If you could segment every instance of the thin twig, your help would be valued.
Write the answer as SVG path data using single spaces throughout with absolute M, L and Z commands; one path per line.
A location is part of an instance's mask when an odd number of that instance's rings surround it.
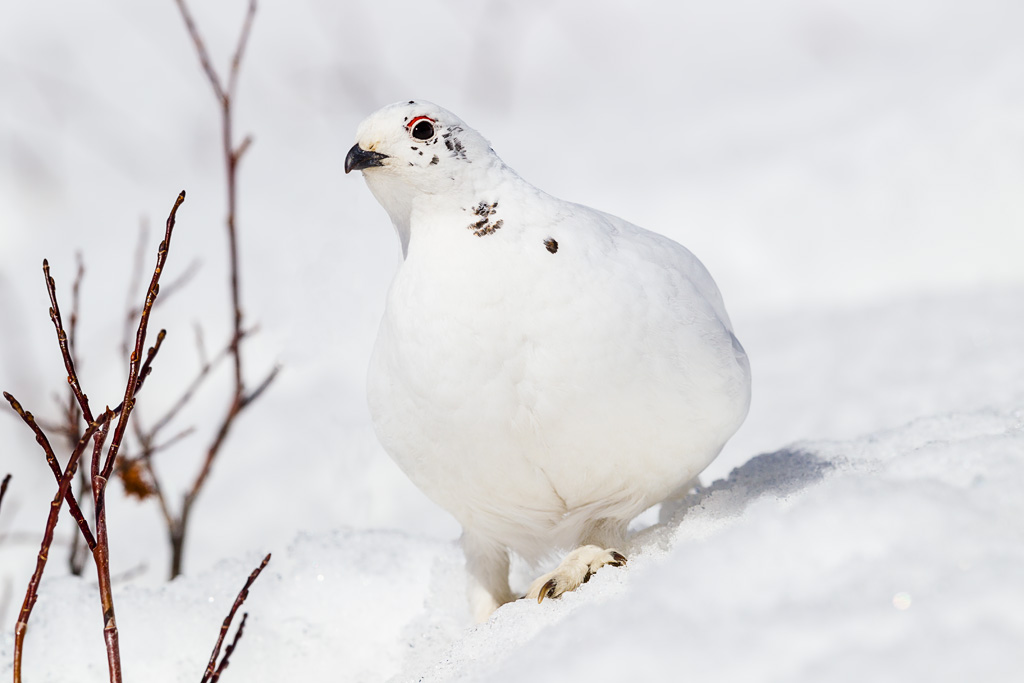
M 237 147 L 233 153 L 236 163 L 240 160 L 243 155 L 253 143 L 253 139 L 251 135 L 247 135 Z
M 76 353 L 77 345 L 77 325 L 79 316 L 81 285 L 86 273 L 81 251 L 76 251 L 77 270 L 72 289 L 72 304 L 68 337 L 68 344 L 72 360 L 78 368 L 80 360 Z M 81 435 L 80 419 L 82 418 L 82 412 L 75 395 L 69 388 L 65 411 L 66 438 L 68 442 L 68 448 L 73 448 Z M 81 548 L 84 535 L 87 545 L 90 537 L 87 526 L 82 527 L 83 535 L 72 534 L 70 551 L 68 557 L 68 565 L 72 575 L 80 576 L 84 568 L 84 560 Z M 70 505 L 71 501 L 82 499 L 91 484 L 83 467 L 78 472 L 78 492 L 76 496 L 74 483 L 70 490 L 71 495 L 68 499 L 71 512 L 75 515 L 75 506 Z M 81 519 L 80 528 L 85 521 L 84 514 L 80 512 L 74 518 Z M 54 469 L 54 475 L 58 473 L 60 469 Z M 89 545 L 90 552 L 94 545 Z
M 152 364 L 166 336 L 166 330 L 162 329 L 158 334 L 155 344 L 147 352 L 146 359 L 142 365 L 139 372 L 133 395 L 136 397 L 141 390 L 152 369 Z M 75 433 L 74 431 L 67 426 L 56 425 L 47 422 L 43 424 L 47 430 L 52 431 L 67 437 Z M 111 411 L 114 416 L 119 416 L 123 410 L 125 405 L 124 399 Z
M 63 500 L 69 498 L 69 506 L 92 550 L 97 572 L 104 622 L 104 633 L 111 683 L 121 683 L 120 655 L 109 568 L 109 548 L 105 510 L 105 488 L 111 472 L 133 408 L 136 394 L 149 370 L 164 336 L 161 331 L 154 347 L 150 349 L 145 362 L 141 362 L 150 312 L 159 291 L 159 281 L 166 259 L 177 210 L 186 197 L 183 191 L 178 197 L 168 218 L 165 238 L 161 245 L 137 332 L 135 349 L 131 355 L 129 377 L 115 433 L 102 468 L 100 464 L 103 449 L 115 412 L 107 408 L 98 420 L 93 418 L 87 399 L 79 385 L 74 363 L 60 316 L 54 280 L 50 277 L 48 263 L 44 259 L 44 272 L 51 301 L 51 314 L 73 392 L 88 420 L 88 426 L 71 455 L 63 473 L 58 477 L 59 487 L 48 517 L 35 572 L 29 584 L 15 633 L 14 682 L 20 683 L 24 640 L 29 617 L 38 595 L 39 586 Z M 93 442 L 93 454 L 91 466 L 96 535 L 94 540 L 70 489 L 80 456 L 91 438 Z M 31 415 L 9 393 L 3 392 L 12 407 L 33 430 L 52 468 L 57 461 L 48 440 Z
M 146 250 L 148 226 L 144 219 L 140 226 L 140 231 L 133 262 L 133 266 L 128 288 L 128 299 L 126 304 L 121 347 L 122 351 L 126 356 L 130 352 L 132 332 L 142 311 L 141 307 L 134 304 L 141 279 Z M 153 306 L 164 305 L 171 296 L 189 283 L 199 270 L 201 263 L 200 259 L 194 258 L 175 279 L 161 287 L 161 299 Z
M 75 278 L 72 287 L 72 304 L 68 337 L 68 344 L 71 356 L 77 365 L 78 358 L 75 353 L 75 345 L 77 325 L 80 307 L 80 292 L 82 280 L 84 279 L 85 269 L 81 251 L 76 251 L 76 259 L 77 269 Z
M 97 533 L 97 541 L 93 553 L 94 563 L 96 567 L 104 626 L 103 632 L 108 662 L 108 667 L 111 683 L 121 683 L 121 672 L 118 634 L 115 616 L 109 570 L 109 542 L 107 531 L 105 512 L 105 489 L 106 479 L 98 476 L 93 476 L 92 481 L 93 503 Z M 95 471 L 113 416 L 109 408 L 106 413 L 107 417 L 101 432 L 94 437 L 93 460 L 93 471 Z
M 149 433 L 154 434 L 165 427 L 192 398 L 194 394 L 208 376 L 231 352 L 231 347 L 226 345 L 213 360 L 203 365 L 190 384 L 163 417 L 158 420 L 151 429 Z
M 159 246 L 157 261 L 146 297 L 137 332 L 135 348 L 131 354 L 129 368 L 129 378 L 122 404 L 122 408 L 107 457 L 102 470 L 102 475 L 105 479 L 110 475 L 135 402 L 135 391 L 149 370 L 149 365 L 165 335 L 165 330 L 158 334 L 157 342 L 147 356 L 146 365 L 140 365 L 142 352 L 145 347 L 145 342 L 151 310 L 159 292 L 159 280 L 166 261 L 176 217 L 176 211 L 185 199 L 185 192 L 181 191 L 167 219 L 164 239 Z
M 229 277 L 233 318 L 228 349 L 233 364 L 234 384 L 227 408 L 205 456 L 202 467 L 192 485 L 183 498 L 180 513 L 176 516 L 169 516 L 162 492 L 157 494 L 167 518 L 172 550 L 171 577 L 177 576 L 182 570 L 184 542 L 191 510 L 232 427 L 237 416 L 273 382 L 279 369 L 273 368 L 254 391 L 247 393 L 241 344 L 246 334 L 241 299 L 238 235 L 236 227 L 237 213 L 237 170 L 240 160 L 252 143 L 252 136 L 246 136 L 236 146 L 233 133 L 233 105 L 242 63 L 251 32 L 257 6 L 256 0 L 250 0 L 225 81 L 218 75 L 185 0 L 175 0 L 194 45 L 199 60 L 220 107 L 222 144 L 226 175 L 227 203 L 226 225 L 228 237 Z M 157 424 L 161 429 L 190 398 L 194 389 L 190 387 L 173 409 L 169 417 Z M 199 343 L 202 371 L 193 384 L 197 387 L 208 371 L 200 334 Z
M 77 270 L 72 287 L 72 303 L 69 328 L 67 339 L 70 356 L 75 367 L 78 367 L 79 361 L 76 351 L 76 335 L 80 306 L 80 297 L 81 285 L 84 278 L 85 270 L 82 254 L 79 250 L 76 254 Z M 81 434 L 79 423 L 82 414 L 75 393 L 72 389 L 67 398 L 67 405 L 65 411 L 65 425 L 68 431 L 69 447 L 73 447 Z
M 48 262 L 44 261 L 44 274 L 51 303 L 50 315 L 56 330 L 65 365 L 68 372 L 69 391 L 64 412 L 64 424 L 58 432 L 67 439 L 70 448 L 74 448 L 81 436 L 80 419 L 85 416 L 87 422 L 92 420 L 87 399 L 80 388 L 77 377 L 78 358 L 76 352 L 76 335 L 80 306 L 81 285 L 84 278 L 85 269 L 80 250 L 76 254 L 77 270 L 72 286 L 72 301 L 69 327 L 66 335 L 57 301 L 55 283 L 49 272 Z M 80 557 L 80 542 L 84 539 L 91 552 L 95 547 L 95 541 L 77 501 L 72 484 L 67 496 L 70 511 L 82 531 L 81 537 L 77 534 L 72 535 L 70 552 L 68 560 L 70 572 L 75 575 L 80 575 L 82 568 Z M 47 455 L 47 460 L 56 479 L 60 482 L 61 470 L 51 450 Z M 83 469 L 79 471 L 79 494 L 84 493 L 90 485 Z M 32 423 L 32 415 L 22 416 L 36 432 L 37 440 L 47 452 L 47 447 L 40 439 L 40 433 Z
M 45 434 L 36 422 L 31 412 L 25 411 L 19 402 L 9 393 L 5 391 L 3 395 L 13 409 L 32 430 L 35 434 L 37 443 L 42 447 L 48 464 L 58 483 L 61 481 L 62 474 L 61 469 L 51 445 Z M 68 502 L 70 512 L 80 527 L 82 535 L 90 549 L 95 548 L 96 542 L 85 518 L 70 488 L 65 496 Z
M 112 683 L 120 683 L 121 678 L 118 633 L 115 616 L 109 565 L 109 544 L 107 538 L 105 491 L 135 403 L 135 394 L 141 382 L 143 372 L 148 372 L 149 365 L 141 361 L 147 333 L 150 313 L 159 292 L 159 283 L 170 247 L 177 211 L 186 197 L 183 190 L 177 198 L 167 219 L 164 239 L 159 246 L 157 260 L 141 315 L 137 333 L 135 347 L 130 357 L 129 374 L 121 411 L 102 469 L 98 468 L 102 443 L 97 439 L 93 456 L 93 496 L 96 519 L 97 545 L 93 553 L 96 565 L 104 622 L 104 634 Z M 164 336 L 160 333 L 156 344 L 147 356 L 147 363 L 151 362 Z
M 166 302 L 168 298 L 178 291 L 183 288 L 194 278 L 201 268 L 202 264 L 202 260 L 198 258 L 193 258 L 176 278 L 168 283 L 162 289 L 162 302 Z
M 66 438 L 70 441 L 73 433 L 80 432 L 77 424 L 75 430 L 71 430 L 63 423 L 52 422 L 44 418 L 37 418 L 37 423 L 46 433 L 53 434 Z M 77 437 L 74 442 L 77 443 Z
M 112 584 L 121 584 L 131 581 L 140 576 L 144 575 L 149 570 L 147 563 L 144 561 L 120 573 L 112 576 L 111 580 Z
M 254 401 L 267 389 L 276 377 L 281 369 L 281 365 L 275 365 L 261 383 L 252 391 L 243 397 L 242 404 L 242 409 Z
M 197 321 L 194 325 L 194 332 L 198 358 L 202 367 L 208 364 L 204 340 L 204 337 L 201 325 Z
M 152 492 L 156 497 L 162 514 L 170 536 L 175 528 L 176 522 L 162 487 L 159 479 L 154 471 L 152 462 L 150 458 L 142 458 L 140 462 L 144 469 L 148 477 L 148 482 L 152 487 Z
M 171 296 L 185 287 L 199 271 L 201 264 L 200 259 L 193 259 L 181 274 L 175 279 L 161 287 L 161 298 L 155 305 L 164 305 Z M 128 324 L 135 322 L 141 313 L 141 307 L 129 305 L 125 318 Z M 122 343 L 122 350 L 126 354 L 130 351 L 131 328 L 127 327 Z M 137 290 L 137 285 L 133 287 L 133 291 Z
M 61 352 L 68 375 L 68 382 L 82 410 L 83 415 L 87 423 L 95 422 L 89 405 L 87 396 L 81 390 L 74 361 L 69 347 L 67 335 L 64 330 L 61 316 L 56 296 L 56 288 L 54 280 L 50 275 L 49 262 L 44 258 L 43 267 L 47 290 L 51 301 L 50 316 L 56 331 Z
M 152 370 L 152 363 L 162 344 L 167 334 L 166 329 L 162 329 L 158 332 L 155 344 L 148 350 L 146 358 L 140 370 L 137 384 L 134 390 L 133 396 L 137 395 Z
M 215 672 L 210 679 L 210 683 L 216 683 L 223 672 L 228 666 L 230 658 L 240 641 L 243 634 L 246 621 L 249 613 L 244 612 L 231 643 L 225 647 L 224 655 Z
M 196 48 L 198 57 L 222 109 L 222 141 L 226 163 L 228 192 L 227 224 L 229 243 L 230 277 L 234 320 L 233 353 L 236 383 L 236 394 L 240 396 L 244 391 L 241 353 L 239 349 L 243 319 L 240 292 L 236 222 L 236 168 L 241 157 L 251 144 L 251 138 L 247 137 L 238 147 L 234 146 L 232 128 L 233 120 L 231 107 L 235 94 L 243 56 L 251 32 L 251 28 L 257 7 L 256 0 L 250 0 L 239 38 L 232 59 L 226 89 L 213 66 L 207 50 L 184 0 L 175 0 Z
M 144 217 L 140 220 L 139 231 L 127 292 L 126 311 L 122 339 L 122 351 L 126 356 L 129 352 L 131 341 L 131 334 L 139 312 L 134 306 L 136 295 L 141 281 L 146 251 L 148 232 L 148 220 Z
M 248 596 L 249 589 L 269 562 L 272 554 L 268 553 L 257 568 L 251 573 L 222 624 L 219 635 L 201 683 L 213 683 L 227 666 L 227 661 L 241 637 L 241 632 L 244 625 L 245 616 L 232 643 L 225 652 L 224 658 L 219 667 L 217 661 L 224 640 L 236 612 Z
M 156 454 L 170 448 L 180 441 L 190 436 L 196 432 L 196 429 L 193 425 L 180 431 L 166 441 L 159 444 L 151 446 L 146 453 L 144 457 L 149 460 Z
M 225 98 L 226 94 L 220 83 L 218 76 L 210 61 L 208 53 L 200 36 L 190 13 L 183 0 L 175 0 L 185 23 L 190 36 L 195 44 L 197 54 L 200 60 L 202 67 L 206 74 L 209 82 L 213 88 L 216 98 L 222 102 Z
M 2 481 L 2 484 L 0 484 L 0 506 L 2 506 L 2 502 L 5 495 L 7 491 L 9 483 L 12 477 L 12 476 L 9 472 Z
M 98 424 L 93 422 L 86 430 L 71 456 L 59 481 L 58 491 L 53 500 L 48 516 L 43 538 L 37 558 L 36 567 L 30 580 L 15 629 L 14 668 L 14 683 L 21 683 L 21 669 L 23 654 L 24 640 L 30 615 L 38 596 L 38 589 L 45 567 L 62 503 L 70 489 L 71 483 L 79 458 L 90 440 L 98 431 Z M 104 433 L 110 421 L 105 421 L 102 429 Z
M 235 92 L 239 73 L 245 49 L 247 45 L 253 21 L 257 7 L 256 0 L 250 0 L 249 4 L 242 28 L 231 63 L 227 91 L 228 97 L 233 99 Z M 241 152 L 236 153 L 239 157 Z
M 161 346 L 166 334 L 166 330 L 161 330 L 158 334 L 156 343 L 148 350 L 146 361 L 143 363 L 134 388 L 133 400 L 129 402 L 134 407 L 134 398 L 141 389 L 145 380 L 149 375 L 151 371 L 151 366 L 154 359 Z M 126 404 L 124 399 L 110 412 L 115 416 L 119 416 L 123 411 Z

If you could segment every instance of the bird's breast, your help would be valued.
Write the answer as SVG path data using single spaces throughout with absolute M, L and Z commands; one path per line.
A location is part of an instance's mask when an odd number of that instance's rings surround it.
M 428 241 L 413 233 L 409 252 L 392 285 L 371 363 L 368 391 L 375 427 L 386 449 L 416 484 L 468 526 L 492 509 L 555 520 L 575 509 L 605 501 L 633 500 L 633 514 L 662 497 L 704 468 L 739 424 L 747 397 L 728 331 L 686 277 L 646 260 L 642 249 L 618 249 L 607 234 L 588 235 L 550 221 L 548 229 L 518 228 L 513 212 L 505 212 L 505 222 L 491 233 L 475 234 L 456 222 Z

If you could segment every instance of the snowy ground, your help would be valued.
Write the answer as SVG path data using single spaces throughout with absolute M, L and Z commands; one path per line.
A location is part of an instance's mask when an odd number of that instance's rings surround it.
M 1014 680 L 1024 665 L 1024 384 L 1024 62 L 1024 9 L 1016 2 L 801 3 L 638 3 L 625 15 L 612 4 L 522 3 L 272 3 L 262 4 L 242 79 L 238 126 L 257 137 L 241 172 L 246 313 L 262 325 L 247 360 L 254 376 L 278 360 L 286 367 L 277 385 L 242 421 L 197 508 L 184 578 L 163 583 L 167 554 L 156 509 L 115 495 L 110 504 L 114 573 L 146 568 L 115 591 L 126 680 L 197 681 L 233 595 L 267 550 L 275 556 L 250 593 L 247 632 L 224 680 L 477 681 L 663 679 L 798 681 Z M 683 512 L 635 537 L 627 569 L 602 571 L 576 594 L 542 604 L 514 603 L 477 628 L 466 616 L 457 526 L 405 481 L 374 441 L 362 398 L 362 379 L 388 282 L 399 257 L 396 238 L 360 179 L 341 175 L 357 121 L 380 105 L 408 97 L 431 98 L 477 126 L 521 175 L 558 195 L 610 211 L 687 243 L 716 275 L 753 365 L 756 392 L 750 416 Z M 51 414 L 63 377 L 38 266 L 45 255 L 66 299 L 78 248 L 87 264 L 80 343 L 83 382 L 94 402 L 116 402 L 126 370 L 117 350 L 125 286 L 140 215 L 159 226 L 179 189 L 187 189 L 168 274 L 201 256 L 202 274 L 160 309 L 153 323 L 171 332 L 137 413 L 154 417 L 195 367 L 191 323 L 202 320 L 210 345 L 224 333 L 222 190 L 213 104 L 172 3 L 6 4 L 0 13 L 0 385 L 39 415 Z M 106 680 L 95 581 L 67 576 L 64 523 L 28 630 L 26 681 Z M 54 485 L 31 436 L 20 422 L 0 414 L 0 472 L 15 473 L 0 516 L 0 676 L 9 675 L 14 623 Z M 225 62 L 242 8 L 221 3 L 197 13 L 220 63 Z M 170 489 L 185 487 L 206 437 L 200 432 L 160 461 Z M 211 395 L 183 423 L 210 428 L 203 411 L 221 409 Z M 523 586 L 533 570 L 519 566 L 515 577 Z

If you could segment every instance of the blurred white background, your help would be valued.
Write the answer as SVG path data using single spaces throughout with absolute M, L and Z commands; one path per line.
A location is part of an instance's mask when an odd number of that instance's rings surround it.
M 712 476 L 798 438 L 838 438 L 897 424 L 933 408 L 956 408 L 964 398 L 942 396 L 943 365 L 910 368 L 931 378 L 938 391 L 906 400 L 885 390 L 893 349 L 912 366 L 918 345 L 937 343 L 979 292 L 994 292 L 1011 312 L 1024 276 L 1024 5 L 1013 0 L 700 2 L 410 1 L 262 1 L 239 80 L 236 131 L 256 139 L 241 165 L 239 222 L 245 314 L 261 331 L 246 347 L 246 370 L 253 383 L 277 361 L 285 368 L 273 387 L 237 424 L 193 515 L 185 568 L 190 574 L 241 551 L 277 549 L 297 534 L 348 526 L 397 528 L 430 537 L 455 538 L 457 526 L 409 485 L 376 444 L 364 403 L 362 382 L 386 290 L 401 253 L 393 229 L 357 175 L 344 176 L 343 161 L 359 121 L 380 106 L 410 97 L 436 101 L 479 129 L 520 175 L 556 196 L 601 208 L 684 243 L 702 259 L 716 278 L 754 365 L 755 397 L 749 422 L 709 471 Z M 170 256 L 168 279 L 199 258 L 200 275 L 159 307 L 152 326 L 170 331 L 135 415 L 144 421 L 177 395 L 197 366 L 192 327 L 201 322 L 210 350 L 228 335 L 223 174 L 216 103 L 173 2 L 54 2 L 0 4 L 0 385 L 39 416 L 57 416 L 54 396 L 65 392 L 65 375 L 48 315 L 40 263 L 48 257 L 66 309 L 79 249 L 86 264 L 78 345 L 82 383 L 96 407 L 119 401 L 128 367 L 119 350 L 129 275 L 141 223 L 150 225 L 146 267 L 151 267 L 164 220 L 179 190 L 187 190 Z M 32 561 L 54 484 L 30 432 L 12 415 L 0 415 L 0 472 L 15 473 L 0 521 L 2 567 L 21 584 Z M 116 572 L 145 563 L 154 582 L 165 575 L 166 550 L 156 505 L 123 500 L 115 483 L 110 520 Z M 156 461 L 172 492 L 189 483 L 225 401 L 225 376 L 181 421 L 201 431 Z M 194 2 L 193 12 L 219 69 L 225 70 L 246 5 L 244 1 Z M 971 319 L 981 344 L 997 322 L 987 310 Z M 815 344 L 818 326 L 832 322 L 830 341 Z

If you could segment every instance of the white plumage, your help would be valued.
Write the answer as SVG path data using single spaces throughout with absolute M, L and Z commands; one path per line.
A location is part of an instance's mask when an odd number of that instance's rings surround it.
M 623 543 L 628 522 L 646 508 L 679 494 L 714 458 L 746 417 L 750 394 L 749 366 L 712 277 L 694 255 L 673 241 L 596 210 L 557 199 L 528 184 L 498 158 L 486 140 L 450 112 L 421 100 L 390 105 L 364 120 L 346 160 L 346 171 L 358 169 L 398 230 L 405 258 L 391 286 L 369 370 L 368 395 L 375 428 L 385 449 L 417 486 L 463 524 L 472 611 L 480 620 L 513 597 L 508 584 L 508 550 L 535 561 L 557 548 L 576 549 L 556 571 L 535 581 L 528 594 L 539 599 L 573 589 L 599 566 L 626 561 L 615 548 Z

